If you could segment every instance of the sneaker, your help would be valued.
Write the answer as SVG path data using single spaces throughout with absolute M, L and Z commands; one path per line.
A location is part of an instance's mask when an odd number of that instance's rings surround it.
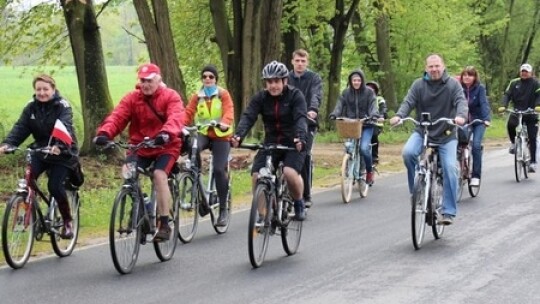
M 303 200 L 299 200 L 301 201 L 295 201 L 294 203 L 294 207 L 295 213 L 294 220 L 300 221 L 304 221 L 306 217 L 305 210 L 305 204 Z
M 536 163 L 531 163 L 528 168 L 528 172 L 531 173 L 535 173 L 536 171 Z
M 63 239 L 72 239 L 74 235 L 73 234 L 72 221 L 67 221 L 64 223 L 64 227 L 62 232 L 59 236 Z
M 367 172 L 366 175 L 366 184 L 371 185 L 374 183 L 374 173 L 372 172 Z
M 215 225 L 218 227 L 223 227 L 227 226 L 228 222 L 228 210 L 225 208 L 221 209 L 220 207 L 220 212 L 219 216 Z
M 471 182 L 470 180 L 469 186 L 473 187 L 477 187 L 480 186 L 480 179 L 478 178 L 471 178 Z
M 509 154 L 515 154 L 515 144 L 512 143 L 509 148 Z
M 160 224 L 160 227 L 158 231 L 154 237 L 154 241 L 158 242 L 167 241 L 170 239 L 171 232 L 171 228 L 167 225 L 169 224 Z
M 443 213 L 442 219 L 439 220 L 439 224 L 442 225 L 451 225 L 453 222 L 453 217 L 455 216 L 444 214 Z

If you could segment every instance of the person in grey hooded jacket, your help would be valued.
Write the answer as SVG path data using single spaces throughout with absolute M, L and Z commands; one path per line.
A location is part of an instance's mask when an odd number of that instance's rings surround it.
M 330 119 L 336 119 L 336 117 L 345 117 L 353 119 L 372 118 L 379 118 L 378 107 L 374 92 L 366 86 L 364 72 L 359 69 L 349 73 L 347 88 L 344 89 L 333 111 L 330 115 Z M 366 184 L 373 184 L 373 165 L 370 145 L 374 129 L 374 125 L 364 124 L 360 142 L 360 153 L 364 159 L 366 166 Z
M 416 110 L 416 120 L 420 121 L 421 113 L 426 112 L 430 113 L 432 121 L 442 118 L 453 118 L 457 125 L 463 125 L 467 119 L 468 113 L 467 101 L 464 96 L 462 86 L 455 78 L 448 75 L 442 57 L 437 54 L 432 54 L 427 57 L 424 75 L 422 78 L 415 80 L 396 114 L 390 121 L 391 126 L 400 123 L 401 119 L 409 115 L 412 110 Z M 444 225 L 451 225 L 457 212 L 458 188 L 458 171 L 456 159 L 457 149 L 456 127 L 445 123 L 429 127 L 429 140 L 434 143 L 440 144 L 438 149 L 443 173 L 443 203 L 442 218 L 439 222 Z M 423 137 L 421 127 L 417 127 L 404 146 L 402 154 L 407 169 L 409 190 L 412 195 L 414 184 L 415 169 L 418 163 L 418 158 L 421 153 Z

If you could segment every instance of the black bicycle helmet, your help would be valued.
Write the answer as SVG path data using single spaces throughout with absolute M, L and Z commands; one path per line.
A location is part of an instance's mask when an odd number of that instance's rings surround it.
M 378 83 L 374 81 L 368 81 L 366 84 L 366 86 L 370 86 L 371 85 L 373 89 L 374 89 L 376 94 L 378 94 L 380 90 L 380 87 Z
M 289 73 L 288 69 L 287 68 L 283 63 L 276 61 L 272 61 L 265 66 L 262 71 L 262 78 L 265 79 L 280 79 L 287 78 Z

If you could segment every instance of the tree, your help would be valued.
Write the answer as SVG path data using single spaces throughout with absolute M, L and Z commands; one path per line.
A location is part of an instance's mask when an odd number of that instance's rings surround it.
M 186 100 L 186 86 L 180 69 L 170 23 L 168 4 L 166 0 L 151 0 L 152 10 L 150 8 L 146 0 L 134 0 L 133 3 L 138 15 L 140 24 L 142 28 L 150 57 L 150 61 L 160 66 L 164 82 L 170 87 L 176 90 L 181 96 L 183 100 Z
M 84 138 L 82 142 L 81 154 L 97 152 L 91 143 L 92 138 L 98 125 L 101 121 L 111 110 L 113 106 L 108 87 L 107 77 L 104 60 L 100 33 L 92 0 L 61 0 L 60 2 L 63 9 L 74 59 L 79 87 L 84 126 Z

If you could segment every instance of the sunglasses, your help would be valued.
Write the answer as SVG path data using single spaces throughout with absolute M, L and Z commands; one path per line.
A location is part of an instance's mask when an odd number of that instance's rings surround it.
M 213 75 L 202 75 L 202 79 L 213 79 L 216 77 Z

